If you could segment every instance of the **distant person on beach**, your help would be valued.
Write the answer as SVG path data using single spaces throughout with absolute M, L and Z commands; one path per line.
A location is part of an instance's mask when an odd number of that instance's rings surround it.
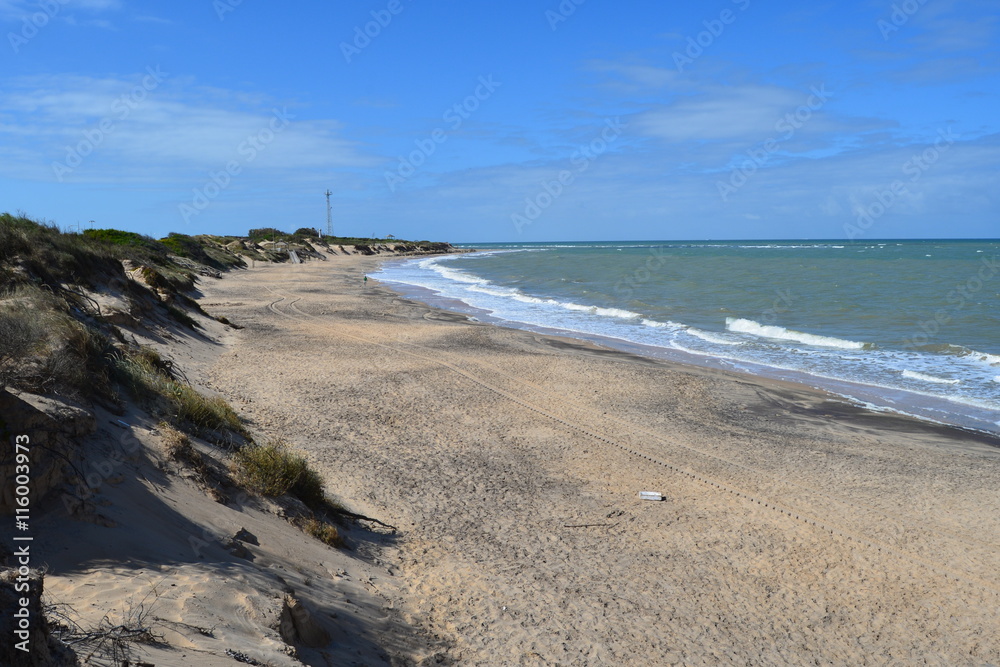
M 368 278 L 366 274 L 364 277 L 364 286 L 367 287 Z

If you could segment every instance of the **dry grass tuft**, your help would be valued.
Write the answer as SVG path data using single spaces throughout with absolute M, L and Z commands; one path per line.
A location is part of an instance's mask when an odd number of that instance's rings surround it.
M 11 383 L 17 375 L 24 360 L 34 353 L 42 344 L 45 334 L 43 326 L 29 309 L 20 304 L 13 304 L 0 310 L 0 389 Z
M 106 358 L 112 346 L 108 337 L 96 329 L 73 318 L 67 311 L 67 305 L 50 291 L 33 285 L 19 285 L 0 296 L 0 387 L 13 386 L 38 393 L 58 393 L 87 397 L 112 395 Z
M 237 414 L 225 399 L 218 397 L 206 397 L 190 386 L 175 379 L 170 373 L 170 366 L 153 350 L 144 348 L 138 352 L 121 355 L 116 361 L 116 368 L 119 381 L 127 388 L 132 395 L 148 403 L 164 402 L 176 420 L 176 425 L 187 425 L 199 432 L 233 432 L 245 437 L 250 436 Z
M 337 528 L 328 522 L 313 518 L 308 518 L 298 525 L 303 531 L 330 546 L 336 548 L 343 548 L 345 543 Z
M 189 437 L 165 422 L 159 422 L 158 429 L 163 433 L 163 452 L 167 459 L 174 462 L 187 463 L 198 465 L 204 465 L 203 457 L 194 447 Z

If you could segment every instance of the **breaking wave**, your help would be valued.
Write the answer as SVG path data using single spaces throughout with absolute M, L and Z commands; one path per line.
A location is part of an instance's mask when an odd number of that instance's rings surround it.
M 829 347 L 847 350 L 859 350 L 868 348 L 866 343 L 795 331 L 783 327 L 772 325 L 764 325 L 752 320 L 740 318 L 726 318 L 726 327 L 727 331 L 742 333 L 760 337 L 782 340 L 786 340 L 814 346 Z

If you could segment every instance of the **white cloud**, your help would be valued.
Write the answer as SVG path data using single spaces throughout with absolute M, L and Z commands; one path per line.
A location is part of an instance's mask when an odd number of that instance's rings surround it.
M 261 173 L 298 172 L 304 169 L 327 169 L 375 164 L 342 136 L 343 126 L 333 119 L 305 119 L 301 110 L 246 94 L 193 87 L 189 81 L 173 81 L 166 72 L 161 83 L 148 73 L 125 79 L 64 75 L 19 79 L 6 83 L 0 99 L 0 170 L 10 175 L 52 181 L 54 162 L 68 163 L 72 152 L 88 153 L 69 177 L 81 182 L 113 180 L 156 181 L 180 174 L 221 169 L 233 159 Z
M 958 141 L 925 167 L 915 170 L 913 159 L 922 155 L 934 142 L 907 145 L 881 144 L 820 159 L 797 158 L 771 165 L 752 174 L 745 184 L 723 202 L 716 184 L 730 174 L 664 168 L 675 160 L 674 149 L 626 150 L 601 156 L 584 172 L 574 172 L 574 179 L 535 220 L 518 231 L 510 215 L 525 213 L 526 198 L 534 198 L 565 169 L 574 169 L 567 157 L 527 165 L 515 163 L 436 176 L 423 187 L 399 191 L 385 215 L 401 208 L 411 212 L 415 224 L 460 224 L 467 240 L 513 239 L 532 240 L 567 238 L 619 238 L 623 229 L 634 238 L 783 237 L 848 238 L 846 229 L 856 221 L 858 207 L 870 207 L 899 180 L 906 189 L 864 233 L 861 238 L 949 236 L 959 219 L 969 234 L 987 235 L 987 222 L 1000 205 L 993 178 L 1000 161 L 1000 135 Z
M 710 88 L 696 94 L 679 98 L 674 102 L 639 115 L 635 123 L 646 134 L 674 142 L 731 140 L 752 137 L 754 141 L 760 141 L 774 131 L 774 126 L 782 117 L 806 101 L 806 96 L 789 90 L 765 86 L 746 85 L 740 86 Z
M 36 0 L 0 0 L 0 18 L 13 19 L 19 19 L 24 16 L 33 14 L 40 11 L 54 15 L 73 10 L 79 9 L 94 13 L 117 10 L 121 8 L 122 4 L 121 0 L 51 0 L 52 9 L 48 9 Z

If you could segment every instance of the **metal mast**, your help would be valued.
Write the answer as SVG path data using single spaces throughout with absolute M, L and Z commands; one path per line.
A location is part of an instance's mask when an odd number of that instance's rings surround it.
M 327 203 L 327 227 L 326 232 L 327 236 L 331 237 L 333 236 L 332 223 L 332 217 L 330 199 L 332 192 L 328 189 L 325 194 Z

